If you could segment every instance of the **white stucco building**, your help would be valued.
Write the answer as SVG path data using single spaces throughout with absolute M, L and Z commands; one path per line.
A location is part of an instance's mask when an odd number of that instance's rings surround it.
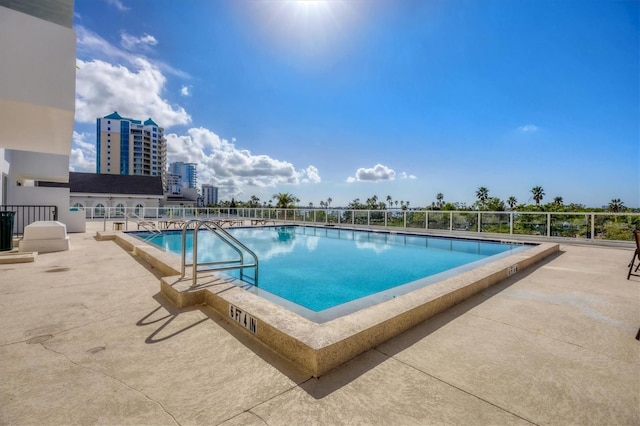
M 38 182 L 39 187 L 64 187 L 70 189 L 70 202 L 72 207 L 86 211 L 88 216 L 103 217 L 107 209 L 112 209 L 116 216 L 124 216 L 125 212 L 133 211 L 137 216 L 143 216 L 148 209 L 157 209 L 164 201 L 164 195 L 160 176 L 146 176 L 69 172 L 69 183 L 47 182 Z
M 58 220 L 66 224 L 69 232 L 84 231 L 84 217 L 82 212 L 70 212 L 69 188 L 42 188 L 34 186 L 34 181 L 41 180 L 67 183 L 75 112 L 75 60 L 76 34 L 72 27 L 73 19 L 73 0 L 0 0 L 0 92 L 0 202 L 4 205 L 54 205 L 58 207 Z

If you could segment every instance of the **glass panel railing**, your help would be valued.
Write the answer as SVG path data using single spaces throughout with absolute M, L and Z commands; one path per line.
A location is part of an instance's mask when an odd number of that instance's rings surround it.
M 437 230 L 450 230 L 450 212 L 444 212 L 430 211 L 428 215 L 428 229 Z
M 369 214 L 370 226 L 384 226 L 385 224 L 385 218 L 384 211 L 374 210 L 376 211 L 370 211 Z
M 597 239 L 608 240 L 629 241 L 633 241 L 633 231 L 636 229 L 640 229 L 640 215 L 628 215 L 619 213 L 617 214 L 594 214 L 594 238 Z
M 481 223 L 480 224 L 480 228 L 481 232 L 498 233 L 503 233 L 510 234 L 510 214 L 508 213 L 483 212 L 480 216 Z M 477 230 L 477 223 L 476 226 L 473 230 Z
M 582 213 L 556 213 L 550 215 L 550 236 L 554 237 L 571 238 L 591 238 L 591 215 Z
M 478 216 L 477 212 L 451 212 L 452 216 L 451 220 L 452 224 L 452 230 L 457 231 L 478 231 L 477 221 L 478 223 Z
M 117 220 L 130 212 L 139 217 L 149 220 L 222 219 L 235 218 L 276 220 L 299 223 L 320 225 L 331 224 L 384 227 L 396 229 L 417 229 L 492 233 L 567 238 L 615 241 L 632 241 L 634 229 L 640 228 L 640 213 L 574 212 L 524 212 L 428 211 L 390 209 L 386 210 L 360 210 L 299 208 L 281 209 L 263 207 L 259 208 L 228 207 L 202 208 L 180 206 L 146 207 L 141 204 L 127 207 L 122 203 L 109 207 L 99 201 L 95 206 L 87 207 L 80 205 L 74 206 L 85 211 L 86 218 L 90 220 Z
M 399 210 L 396 210 L 388 212 L 387 219 L 387 226 L 390 227 L 395 227 L 400 228 L 404 227 L 404 216 L 403 211 Z
M 514 213 L 513 216 L 514 220 L 513 229 L 513 234 L 536 235 L 541 235 L 543 236 L 547 234 L 547 214 L 531 213 Z
M 424 229 L 426 225 L 425 223 L 426 217 L 426 213 L 417 211 L 418 212 L 410 211 L 406 213 L 406 224 L 407 228 L 413 228 Z

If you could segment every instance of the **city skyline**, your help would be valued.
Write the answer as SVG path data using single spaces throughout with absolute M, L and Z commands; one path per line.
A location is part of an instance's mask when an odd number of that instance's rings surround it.
M 77 36 L 76 118 L 70 169 L 77 171 L 95 171 L 95 119 L 115 110 L 128 117 L 150 117 L 166 130 L 168 163 L 179 161 L 198 164 L 198 183 L 219 187 L 219 200 L 248 200 L 253 196 L 268 202 L 275 193 L 290 192 L 304 205 L 332 199 L 335 207 L 374 196 L 409 201 L 412 207 L 431 205 L 442 192 L 445 201 L 473 204 L 478 187 L 488 188 L 490 197 L 516 197 L 519 203 L 532 203 L 531 188 L 541 186 L 545 192 L 544 203 L 561 196 L 565 202 L 599 207 L 619 198 L 629 207 L 640 207 L 639 6 L 637 2 L 497 1 L 294 1 L 172 1 L 76 0 L 74 26 Z

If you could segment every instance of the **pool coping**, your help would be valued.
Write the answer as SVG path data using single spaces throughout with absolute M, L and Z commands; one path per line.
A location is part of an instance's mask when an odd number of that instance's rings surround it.
M 191 287 L 191 276 L 181 277 L 181 264 L 178 258 L 123 232 L 97 232 L 98 240 L 112 240 L 158 270 L 162 276 L 160 282 L 161 292 L 179 308 L 200 305 L 208 305 L 237 327 L 260 341 L 277 353 L 295 363 L 317 378 L 347 361 L 479 292 L 511 276 L 517 274 L 548 256 L 559 251 L 559 243 L 532 243 L 530 248 L 435 283 L 362 310 L 322 323 L 316 323 L 272 302 L 249 292 L 212 273 L 198 274 L 198 287 Z

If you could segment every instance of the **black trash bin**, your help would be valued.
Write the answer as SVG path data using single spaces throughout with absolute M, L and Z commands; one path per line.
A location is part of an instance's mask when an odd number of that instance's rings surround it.
M 13 224 L 14 220 L 15 212 L 11 211 L 0 211 L 0 251 L 7 251 L 13 249 Z

